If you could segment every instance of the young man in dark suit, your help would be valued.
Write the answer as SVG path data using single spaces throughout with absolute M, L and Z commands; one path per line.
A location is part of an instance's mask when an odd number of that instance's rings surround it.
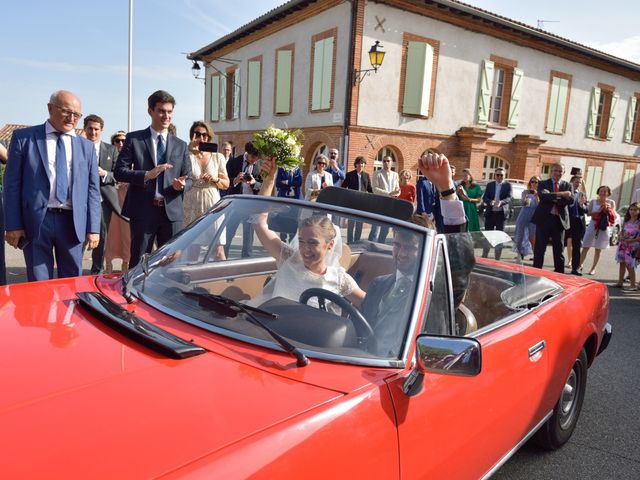
M 551 166 L 551 177 L 547 180 L 540 182 L 538 186 L 538 194 L 540 201 L 532 218 L 532 222 L 536 225 L 536 240 L 534 248 L 534 256 L 533 267 L 542 268 L 548 241 L 551 236 L 554 261 L 554 272 L 564 273 L 565 260 L 563 252 L 564 248 L 564 233 L 570 226 L 570 220 L 568 207 L 573 205 L 572 186 L 561 178 L 564 172 L 564 165 L 557 163 Z
M 58 278 L 78 276 L 82 274 L 82 260 L 83 242 L 90 250 L 98 246 L 101 214 L 98 169 L 95 148 L 91 142 L 76 135 L 75 127 L 82 116 L 80 100 L 72 92 L 58 91 L 51 95 L 48 106 L 49 118 L 44 124 L 14 131 L 12 138 L 4 181 L 6 224 L 6 240 L 13 247 L 22 248 L 24 252 L 28 281 L 53 279 L 54 254 Z
M 505 172 L 504 168 L 498 167 L 494 173 L 496 180 L 488 183 L 482 198 L 485 208 L 485 223 L 484 230 L 487 231 L 497 230 L 504 231 L 504 224 L 507 217 L 512 197 L 512 187 L 510 183 L 504 180 Z M 500 260 L 502 247 L 499 244 L 495 249 L 495 256 L 496 260 Z M 484 247 L 482 257 L 487 258 L 490 246 L 487 242 Z
M 363 170 L 366 165 L 366 159 L 362 156 L 357 156 L 354 162 L 354 169 L 346 174 L 341 186 L 345 188 L 371 193 L 373 192 L 369 175 Z M 347 243 L 350 244 L 360 241 L 362 230 L 362 223 L 350 219 L 348 220 Z
M 97 247 L 92 251 L 92 259 L 91 274 L 100 274 L 103 270 L 104 253 L 106 242 L 106 237 L 109 227 L 112 214 L 121 215 L 121 209 L 118 200 L 117 191 L 115 187 L 116 183 L 113 173 L 113 169 L 118 155 L 117 149 L 112 145 L 101 141 L 103 131 L 104 123 L 103 119 L 96 115 L 92 114 L 85 117 L 84 122 L 84 130 L 86 138 L 94 144 L 98 159 L 98 172 L 100 179 L 100 187 L 102 212 L 100 234 L 100 240 Z
M 114 172 L 116 181 L 130 183 L 121 213 L 130 219 L 131 239 L 131 250 L 130 267 L 137 265 L 143 253 L 151 253 L 155 239 L 158 247 L 162 245 L 180 230 L 183 222 L 183 193 L 191 187 L 191 164 L 186 143 L 168 132 L 168 128 L 171 123 L 175 100 L 169 93 L 160 90 L 153 93 L 148 99 L 148 112 L 151 118 L 151 124 L 148 128 L 127 134 L 125 143 L 119 155 Z
M 260 154 L 251 142 L 245 143 L 245 153 L 231 159 L 227 164 L 227 172 L 231 183 L 227 191 L 227 195 L 236 194 L 241 194 L 254 195 L 258 193 L 262 184 L 262 180 L 258 162 L 260 158 Z M 241 255 L 243 259 L 251 256 L 253 241 L 253 228 L 250 222 L 245 219 L 235 218 L 231 218 L 226 228 L 227 239 L 225 247 L 225 254 L 229 258 L 229 250 L 236 232 L 240 223 L 242 223 L 243 229 L 242 248 Z

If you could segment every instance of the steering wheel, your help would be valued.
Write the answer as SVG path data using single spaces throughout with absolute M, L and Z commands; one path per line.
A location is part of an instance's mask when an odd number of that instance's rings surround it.
M 306 304 L 310 298 L 317 297 L 320 309 L 327 312 L 325 301 L 328 300 L 334 303 L 347 312 L 347 315 L 353 324 L 358 336 L 365 338 L 374 338 L 374 331 L 363 315 L 348 301 L 334 292 L 321 288 L 309 288 L 300 294 L 299 302 Z

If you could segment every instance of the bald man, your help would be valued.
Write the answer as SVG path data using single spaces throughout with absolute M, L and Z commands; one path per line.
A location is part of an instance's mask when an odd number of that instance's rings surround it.
M 4 192 L 6 219 L 6 240 L 12 247 L 23 249 L 28 281 L 53 279 L 54 257 L 59 278 L 78 276 L 82 274 L 82 248 L 84 242 L 90 250 L 98 246 L 101 217 L 101 200 L 97 159 L 94 145 L 89 141 L 76 135 L 75 127 L 82 116 L 80 99 L 71 92 L 62 90 L 52 93 L 47 106 L 49 117 L 44 124 L 17 130 L 13 133 L 5 175 Z

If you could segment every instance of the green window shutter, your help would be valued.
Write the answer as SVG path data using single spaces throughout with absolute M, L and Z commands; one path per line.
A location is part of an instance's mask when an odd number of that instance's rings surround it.
M 597 191 L 601 181 L 602 173 L 602 167 L 596 166 L 592 166 L 587 169 L 587 176 L 586 187 L 588 194 L 588 198 L 595 198 L 597 195 Z
M 629 102 L 625 121 L 625 125 L 624 136 L 623 141 L 627 143 L 631 143 L 632 139 L 636 108 L 637 100 L 635 96 L 631 96 Z
M 322 76 L 321 86 L 320 109 L 331 109 L 331 97 L 333 70 L 333 63 L 334 37 L 328 37 L 323 42 L 323 53 Z
M 494 70 L 494 62 L 488 60 L 484 60 L 480 74 L 480 79 L 478 99 L 477 123 L 484 125 L 488 124 L 490 102 L 493 84 Z
M 216 75 L 210 77 L 210 92 L 211 96 L 210 103 L 210 117 L 211 121 L 219 121 L 220 105 L 219 107 L 220 99 L 220 76 Z
M 312 95 L 311 110 L 318 110 L 322 108 L 321 104 L 322 92 L 323 66 L 324 64 L 324 40 L 319 40 L 314 43 L 314 54 L 312 84 Z
M 561 79 L 558 77 L 553 77 L 552 82 L 550 95 L 549 102 L 549 110 L 548 114 L 546 127 L 546 131 L 552 133 L 557 133 L 557 115 L 559 99 L 560 87 L 560 83 Z
M 626 205 L 630 204 L 632 196 L 633 190 L 633 185 L 635 174 L 635 170 L 631 169 L 624 169 L 622 189 L 620 201 L 620 205 Z
M 258 117 L 260 114 L 260 92 L 261 70 L 261 61 L 249 61 L 248 66 L 248 78 L 247 82 L 248 86 L 247 99 L 247 115 L 250 117 Z
M 555 124 L 555 133 L 563 133 L 564 128 L 565 114 L 567 106 L 567 102 L 569 91 L 569 81 L 566 79 L 559 79 L 559 89 L 558 94 L 556 115 Z
M 616 109 L 619 98 L 619 94 L 613 92 L 611 99 L 611 106 L 610 110 L 608 123 L 606 136 L 607 140 L 611 140 L 613 137 L 615 131 L 615 127 Z
M 409 41 L 407 47 L 407 52 L 405 74 L 405 80 L 403 96 L 403 113 L 425 116 L 429 116 L 429 104 L 433 71 L 433 62 L 434 50 L 431 44 L 420 42 Z
M 281 50 L 277 52 L 277 67 L 276 90 L 276 113 L 290 113 L 291 85 L 292 50 Z
M 238 68 L 234 71 L 233 80 L 233 112 L 232 119 L 238 119 L 240 114 L 240 94 L 241 90 L 240 85 L 241 78 L 240 77 L 240 68 Z
M 588 118 L 587 131 L 587 137 L 594 138 L 595 136 L 595 131 L 597 120 L 598 109 L 600 98 L 601 91 L 598 87 L 593 87 L 590 100 L 590 105 Z
M 523 77 L 523 70 L 514 67 L 513 72 L 513 76 L 511 94 L 507 124 L 508 128 L 516 128 L 519 118 Z
M 227 85 L 227 81 L 226 77 L 220 79 L 220 102 L 219 106 L 220 116 L 220 120 L 226 120 L 226 101 Z

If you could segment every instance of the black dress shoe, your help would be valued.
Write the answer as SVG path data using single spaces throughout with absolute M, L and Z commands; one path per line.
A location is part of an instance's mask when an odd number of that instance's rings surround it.
M 581 276 L 582 276 L 582 272 L 581 274 L 580 272 L 576 270 L 572 270 L 571 273 L 572 275 Z

